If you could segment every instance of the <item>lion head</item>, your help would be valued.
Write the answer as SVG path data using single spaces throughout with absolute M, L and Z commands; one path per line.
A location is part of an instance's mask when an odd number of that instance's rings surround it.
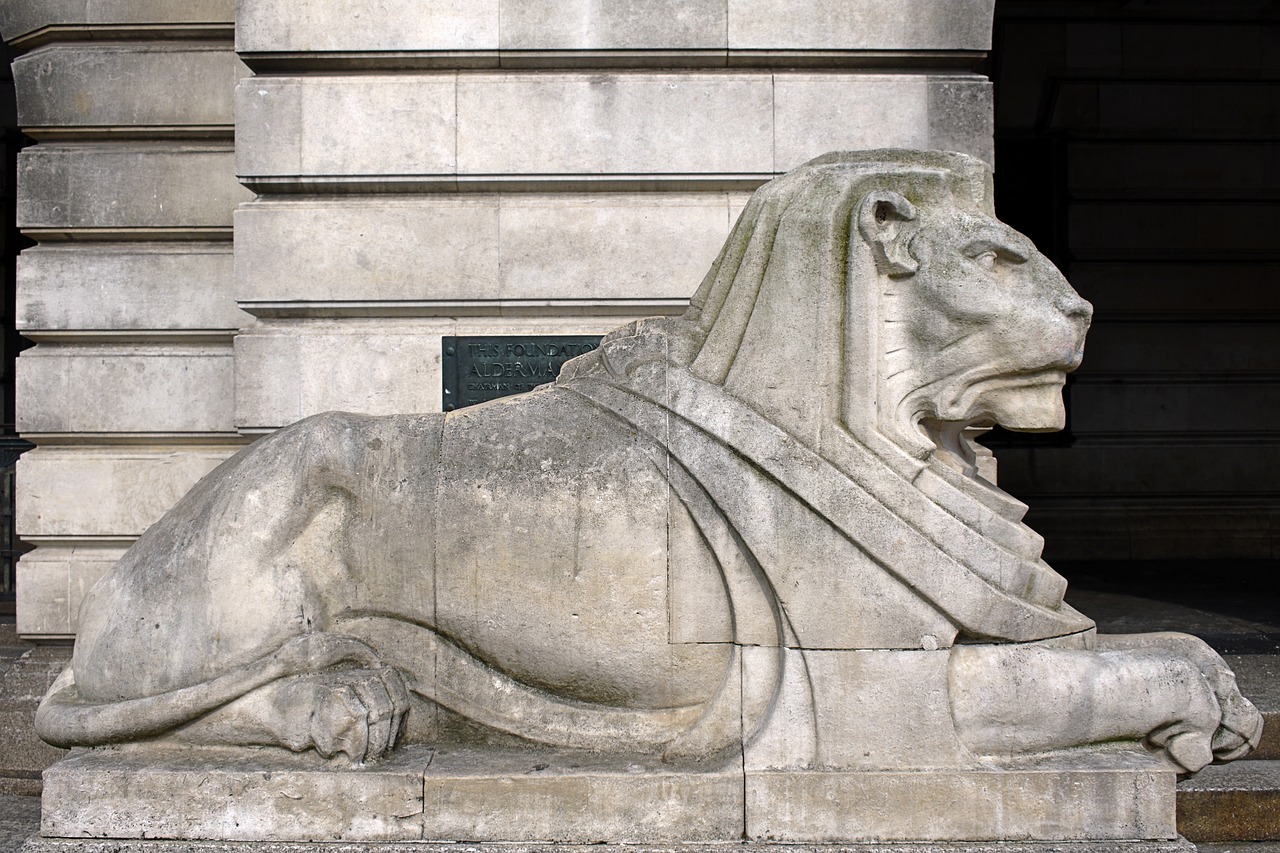
M 972 157 L 944 152 L 884 150 L 826 155 L 766 185 L 752 197 L 683 319 L 688 332 L 682 360 L 701 378 L 719 384 L 828 457 L 850 436 L 884 455 L 896 453 L 923 465 L 931 459 L 971 454 L 960 434 L 969 426 L 998 424 L 1016 431 L 1060 430 L 1065 420 L 1061 391 L 1066 373 L 1078 366 L 1092 309 L 1029 240 L 994 217 L 990 168 Z

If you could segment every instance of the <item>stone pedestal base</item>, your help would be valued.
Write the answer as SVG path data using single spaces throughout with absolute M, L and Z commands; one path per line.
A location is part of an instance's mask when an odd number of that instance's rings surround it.
M 748 840 L 810 844 L 899 841 L 1090 841 L 1146 841 L 1176 840 L 1173 773 L 1164 763 L 1140 754 L 1094 754 L 1012 769 L 944 769 L 901 771 L 745 770 L 739 758 L 716 771 L 675 768 L 651 759 L 620 759 L 563 751 L 519 751 L 407 748 L 385 762 L 354 770 L 272 750 L 246 751 L 220 756 L 198 751 L 134 749 L 77 753 L 46 771 L 41 832 L 47 853 L 57 850 L 55 839 L 169 839 L 206 842 L 539 842 L 660 844 Z
M 19 853 L 1195 853 L 1197 847 L 1184 839 L 1158 842 L 935 842 L 824 844 L 797 845 L 760 842 L 720 842 L 716 843 L 676 842 L 659 845 L 531 843 L 323 843 L 118 840 L 88 840 L 46 839 L 36 837 L 27 842 Z

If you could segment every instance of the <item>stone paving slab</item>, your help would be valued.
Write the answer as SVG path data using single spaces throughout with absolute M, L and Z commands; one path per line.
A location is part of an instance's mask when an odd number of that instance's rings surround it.
M 11 853 L 21 848 L 24 842 L 38 831 L 40 818 L 40 801 L 38 797 L 11 795 L 0 795 L 0 853 Z

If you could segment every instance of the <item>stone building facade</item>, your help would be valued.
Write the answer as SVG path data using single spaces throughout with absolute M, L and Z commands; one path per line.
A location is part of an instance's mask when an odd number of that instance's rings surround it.
M 73 637 L 79 597 L 137 535 L 206 472 L 257 435 L 326 408 L 376 413 L 440 410 L 442 336 L 461 334 L 598 334 L 635 317 L 682 311 L 750 191 L 772 176 L 830 149 L 890 146 L 953 148 L 996 161 L 999 215 L 1030 235 L 1097 307 L 1086 363 L 1069 388 L 1070 430 L 1054 438 L 998 437 L 1002 485 L 1028 502 L 1051 561 L 1150 561 L 1166 579 L 1171 560 L 1200 575 L 1207 559 L 1237 580 L 1271 576 L 1280 547 L 1273 412 L 1280 401 L 1280 305 L 1275 296 L 1276 159 L 1273 68 L 1280 16 L 1256 3 L 1062 4 L 1032 0 L 646 0 L 40 0 L 0 0 L 0 31 L 12 54 L 19 126 L 33 142 L 20 153 L 16 213 L 26 247 L 17 264 L 16 328 L 34 345 L 17 360 L 17 430 L 37 446 L 19 462 L 17 530 L 31 551 L 18 564 L 18 633 L 35 640 Z
M 37 446 L 19 462 L 18 533 L 35 548 L 18 565 L 18 632 L 35 640 L 73 637 L 79 598 L 133 540 L 201 476 L 258 435 L 319 411 L 415 412 L 441 409 L 441 337 L 459 334 L 601 333 L 632 318 L 680 311 L 710 263 L 750 191 L 770 178 L 829 150 L 877 147 L 943 148 L 992 159 L 992 85 L 977 69 L 989 48 L 994 0 L 646 0 L 239 0 L 2 0 L 0 32 L 13 51 L 19 124 L 36 143 L 20 153 L 18 226 L 33 243 L 19 258 L 17 325 L 34 346 L 17 361 L 17 429 Z

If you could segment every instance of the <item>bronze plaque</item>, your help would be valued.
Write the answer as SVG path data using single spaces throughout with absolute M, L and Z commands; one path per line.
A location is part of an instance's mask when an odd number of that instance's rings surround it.
M 446 336 L 442 338 L 443 411 L 449 411 L 502 397 L 529 391 L 540 385 L 554 381 L 564 363 L 572 358 L 598 348 L 602 335 L 540 335 L 536 336 Z

